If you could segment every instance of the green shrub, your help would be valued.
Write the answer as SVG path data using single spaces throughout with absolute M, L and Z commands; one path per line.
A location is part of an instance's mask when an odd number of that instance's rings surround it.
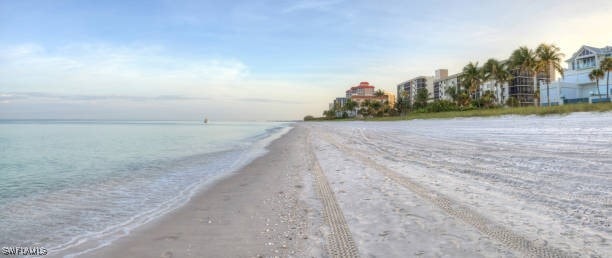
M 315 117 L 311 116 L 313 115 L 308 115 L 306 116 L 305 116 L 303 120 L 306 121 L 310 121 L 315 120 Z
M 426 108 L 426 112 L 440 112 L 455 111 L 460 110 L 458 106 L 453 102 L 446 100 L 439 100 L 428 104 Z

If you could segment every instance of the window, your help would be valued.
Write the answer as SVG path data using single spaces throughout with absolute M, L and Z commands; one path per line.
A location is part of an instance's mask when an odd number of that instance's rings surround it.
M 584 69 L 594 67 L 596 66 L 595 61 L 595 57 L 593 56 L 591 57 L 590 57 L 579 59 L 576 60 L 577 65 L 576 69 Z
M 589 51 L 590 50 L 584 49 L 579 56 L 585 56 L 590 55 L 593 53 Z

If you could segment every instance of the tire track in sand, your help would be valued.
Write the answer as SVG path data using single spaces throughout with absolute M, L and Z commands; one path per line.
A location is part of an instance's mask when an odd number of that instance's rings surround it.
M 340 144 L 329 136 L 320 132 L 318 135 L 341 151 L 358 158 L 362 162 L 408 189 L 422 198 L 431 202 L 448 214 L 464 221 L 486 235 L 496 240 L 510 248 L 522 253 L 527 257 L 555 257 L 573 257 L 563 251 L 554 247 L 539 245 L 521 235 L 495 223 L 466 206 L 460 204 L 447 197 L 442 194 L 426 188 L 417 183 L 378 163 L 366 155 L 363 155 L 349 147 Z
M 329 227 L 331 232 L 327 238 L 328 246 L 328 252 L 331 257 L 359 257 L 358 251 L 342 211 L 337 202 L 334 194 L 330 187 L 328 182 L 322 170 L 314 153 L 310 138 L 310 132 L 306 138 L 306 143 L 308 147 L 307 154 L 311 162 L 311 167 L 314 175 L 319 196 L 323 204 L 323 212 L 325 220 Z

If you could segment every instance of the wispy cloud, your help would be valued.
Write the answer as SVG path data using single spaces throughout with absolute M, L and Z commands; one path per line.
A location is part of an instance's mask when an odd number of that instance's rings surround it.
M 234 82 L 243 79 L 249 72 L 248 66 L 235 59 L 181 57 L 165 53 L 163 47 L 153 45 L 141 46 L 136 45 L 126 46 L 115 46 L 103 44 L 71 44 L 52 49 L 47 49 L 35 43 L 0 48 L 0 75 L 0 90 L 7 89 L 11 84 L 25 91 L 47 92 L 51 90 L 70 91 L 81 93 L 112 94 L 116 92 L 141 94 L 154 92 L 170 95 L 178 93 L 183 94 L 204 93 L 204 88 L 208 88 L 210 94 L 216 94 L 216 90 L 231 86 Z

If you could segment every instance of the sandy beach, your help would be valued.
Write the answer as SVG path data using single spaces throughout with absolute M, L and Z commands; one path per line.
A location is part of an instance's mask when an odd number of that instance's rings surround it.
M 309 238 L 311 227 L 320 227 L 314 224 L 318 219 L 310 219 L 311 213 L 309 206 L 304 203 L 306 199 L 316 197 L 304 195 L 304 188 L 313 187 L 304 181 L 309 168 L 308 161 L 302 156 L 305 152 L 305 129 L 298 128 L 269 145 L 269 154 L 257 159 L 242 169 L 220 180 L 191 199 L 187 204 L 171 213 L 136 230 L 129 235 L 106 247 L 98 249 L 83 256 L 90 257 L 219 257 L 318 256 L 322 255 L 322 238 Z
M 605 115 L 543 118 L 496 118 L 403 122 L 297 123 L 291 131 L 270 144 L 268 153 L 240 170 L 216 182 L 193 198 L 184 206 L 140 228 L 107 246 L 82 255 L 88 257 L 407 257 L 605 257 L 612 252 L 610 247 L 609 170 L 612 161 L 605 155 L 612 132 L 609 127 L 610 113 Z M 587 146 L 574 143 L 566 137 L 582 137 L 580 134 L 552 130 L 560 125 L 576 129 L 579 124 L 594 135 Z M 514 132 L 521 132 L 523 138 L 534 138 L 519 145 L 511 136 L 497 138 L 492 135 L 503 133 L 499 127 L 511 120 Z M 453 141 L 446 133 L 431 131 L 432 127 L 452 127 Z M 542 131 L 547 131 L 547 136 L 541 136 Z

